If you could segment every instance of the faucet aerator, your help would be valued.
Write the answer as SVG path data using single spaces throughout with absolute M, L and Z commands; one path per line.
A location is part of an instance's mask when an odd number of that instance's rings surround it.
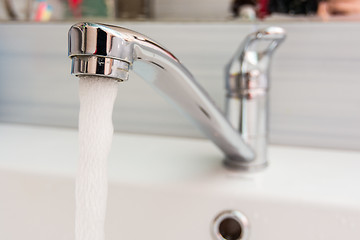
M 71 73 L 76 76 L 80 77 L 81 76 L 97 76 L 111 78 L 115 80 L 120 82 L 128 80 L 129 75 L 130 63 L 117 59 L 99 56 L 79 55 L 70 57 L 72 58 L 72 64 Z

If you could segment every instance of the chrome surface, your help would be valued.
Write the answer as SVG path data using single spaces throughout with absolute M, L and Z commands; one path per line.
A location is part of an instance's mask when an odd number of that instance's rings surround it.
M 82 57 L 72 57 L 72 72 L 76 72 L 79 75 L 86 75 L 95 76 L 93 75 L 99 76 L 108 77 L 117 79 L 119 81 L 123 81 L 128 79 L 129 71 L 130 64 L 127 62 L 111 58 L 107 58 L 99 56 L 90 56 Z
M 225 164 L 231 167 L 250 169 L 260 169 L 267 165 L 267 160 L 268 122 L 268 101 L 269 79 L 269 69 L 271 57 L 274 51 L 284 40 L 286 35 L 284 29 L 277 27 L 269 27 L 251 34 L 246 38 L 225 68 L 225 76 L 227 93 L 226 100 L 226 116 L 231 124 L 239 131 L 244 140 L 256 153 L 256 157 L 251 163 L 235 161 L 229 158 L 225 160 Z
M 147 37 L 139 33 L 123 28 L 113 26 L 91 23 L 79 23 L 72 26 L 69 31 L 69 55 L 72 59 L 72 74 L 78 76 L 89 75 L 109 77 L 119 81 L 128 80 L 127 67 L 131 69 L 154 87 L 157 91 L 171 102 L 183 113 L 210 139 L 223 151 L 227 159 L 231 159 L 232 162 L 251 163 L 255 157 L 255 152 L 244 141 L 238 132 L 232 126 L 196 81 L 189 71 L 185 68 L 175 56 L 159 44 Z
M 222 212 L 214 219 L 211 230 L 214 240 L 227 240 L 227 239 L 221 232 L 221 231 L 220 227 L 223 222 L 228 219 L 231 219 L 237 222 L 240 226 L 241 230 L 239 235 L 236 239 L 232 238 L 230 239 L 239 240 L 245 240 L 249 238 L 250 227 L 249 224 L 247 217 L 239 211 L 235 210 L 229 210 Z M 233 231 L 230 228 L 229 231 Z

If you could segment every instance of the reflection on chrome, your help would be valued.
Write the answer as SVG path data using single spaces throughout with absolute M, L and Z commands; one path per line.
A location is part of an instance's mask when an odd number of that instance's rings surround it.
M 183 113 L 210 139 L 225 153 L 227 165 L 235 168 L 248 169 L 259 168 L 266 165 L 266 161 L 260 162 L 258 154 L 251 144 L 247 143 L 247 137 L 243 138 L 227 119 L 215 105 L 191 74 L 180 62 L 176 57 L 163 47 L 151 39 L 139 33 L 123 28 L 107 25 L 86 22 L 73 25 L 69 31 L 69 55 L 72 60 L 72 74 L 79 76 L 87 75 L 111 78 L 117 81 L 125 81 L 130 77 L 128 73 L 130 69 L 149 83 L 162 95 L 172 103 Z M 269 39 L 274 35 L 276 43 L 281 41 L 277 39 L 281 34 L 264 30 L 249 36 L 256 39 L 262 38 Z M 276 46 L 270 45 L 268 57 Z M 273 28 L 279 31 L 285 36 L 283 30 L 279 28 Z M 256 90 L 248 92 L 248 95 L 255 94 Z M 246 74 L 257 74 L 253 71 Z M 248 38 L 247 41 L 255 41 Z M 264 74 L 257 75 L 264 76 Z

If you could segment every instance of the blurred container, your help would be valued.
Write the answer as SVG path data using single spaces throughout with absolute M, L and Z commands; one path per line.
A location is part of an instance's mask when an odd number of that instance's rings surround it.
M 64 0 L 44 0 L 40 1 L 30 0 L 3 0 L 3 7 L 0 12 L 0 20 L 26 21 L 30 21 L 35 20 L 39 21 L 46 20 L 64 20 Z M 38 6 L 42 5 L 42 7 Z
M 153 16 L 153 5 L 151 0 L 134 0 L 130 1 L 126 0 L 115 0 L 115 17 L 119 19 L 120 18 L 128 18 L 132 19 L 139 18 L 152 18 Z

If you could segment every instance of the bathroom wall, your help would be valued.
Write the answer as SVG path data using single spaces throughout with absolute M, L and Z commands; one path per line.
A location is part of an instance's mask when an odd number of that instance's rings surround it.
M 307 22 L 305 23 L 286 23 L 278 24 L 287 30 L 288 38 L 274 55 L 271 74 L 270 133 L 271 143 L 278 144 L 335 148 L 360 150 L 360 25 L 356 23 L 319 23 Z M 67 57 L 67 32 L 72 23 L 59 24 L 0 24 L 0 122 L 34 124 L 75 128 L 77 124 L 78 105 L 77 88 L 77 79 L 70 75 L 70 61 Z M 245 36 L 256 28 L 252 24 L 225 23 L 136 23 L 126 22 L 117 24 L 139 31 L 157 40 L 173 52 L 189 69 L 222 109 L 224 101 L 223 67 Z M 193 127 L 172 107 L 135 74 L 131 74 L 129 81 L 120 84 L 114 115 L 114 124 L 117 131 L 182 136 L 201 137 L 200 133 Z

